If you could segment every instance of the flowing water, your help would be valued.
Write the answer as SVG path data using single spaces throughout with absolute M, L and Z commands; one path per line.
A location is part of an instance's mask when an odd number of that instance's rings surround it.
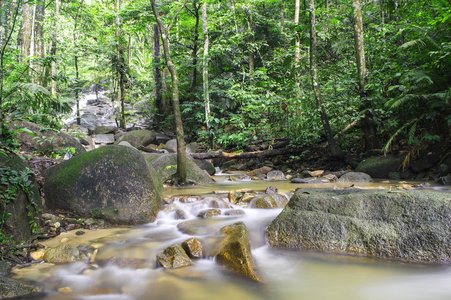
M 163 209 L 154 223 L 132 228 L 119 228 L 88 231 L 79 237 L 73 232 L 66 233 L 44 243 L 51 248 L 59 244 L 62 238 L 66 237 L 69 244 L 87 244 L 99 249 L 95 264 L 80 262 L 57 266 L 45 263 L 35 264 L 15 271 L 17 277 L 41 281 L 50 292 L 44 299 L 111 299 L 125 300 L 156 299 L 199 300 L 206 299 L 228 300 L 301 299 L 312 300 L 335 299 L 358 300 L 451 299 L 451 266 L 412 264 L 342 255 L 332 255 L 313 252 L 273 249 L 265 244 L 265 228 L 280 213 L 282 209 L 252 209 L 231 205 L 226 201 L 222 202 L 217 198 L 227 198 L 226 194 L 211 192 L 217 190 L 225 191 L 246 188 L 263 190 L 270 185 L 277 186 L 280 191 L 290 194 L 298 186 L 285 181 L 271 182 L 224 182 L 225 175 L 217 177 L 217 183 L 193 188 L 165 190 L 168 195 L 202 195 L 202 201 L 192 201 L 195 197 L 185 198 L 183 203 L 177 200 Z M 209 257 L 195 261 L 195 266 L 168 271 L 155 267 L 155 256 L 168 246 L 181 242 L 193 236 L 182 232 L 189 228 L 194 236 L 203 242 L 206 252 L 220 238 L 219 231 L 223 226 L 243 220 L 249 231 L 256 270 L 263 283 L 259 284 L 227 273 Z M 223 215 L 210 219 L 198 219 L 195 215 L 211 206 L 211 199 L 223 212 L 233 209 L 243 210 L 246 215 Z M 110 257 L 119 257 L 127 259 L 144 259 L 148 265 L 143 268 L 122 268 L 102 263 Z M 381 182 L 370 185 L 366 184 L 363 188 L 387 188 L 390 183 Z M 187 219 L 183 220 L 175 219 L 177 209 L 183 211 Z M 330 185 L 320 184 L 325 187 Z

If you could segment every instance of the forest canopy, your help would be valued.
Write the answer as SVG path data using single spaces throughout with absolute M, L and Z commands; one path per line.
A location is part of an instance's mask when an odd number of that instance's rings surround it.
M 178 75 L 178 94 L 185 139 L 204 143 L 211 149 L 245 150 L 254 140 L 271 139 L 288 139 L 293 149 L 305 149 L 323 143 L 336 143 L 338 149 L 347 153 L 406 151 L 417 151 L 429 148 L 441 148 L 449 152 L 451 120 L 451 54 L 451 3 L 445 0 L 413 1 L 402 0 L 322 1 L 246 0 L 204 0 L 164 1 L 155 1 L 162 23 L 166 26 L 171 58 Z M 126 127 L 126 118 L 123 103 L 150 102 L 152 109 L 148 111 L 150 125 L 156 129 L 175 128 L 170 99 L 175 84 L 166 68 L 167 57 L 163 54 L 163 42 L 150 0 L 3 0 L 0 4 L 0 112 L 3 143 L 7 146 L 8 131 L 6 123 L 19 118 L 57 129 L 63 127 L 62 119 L 80 99 L 81 94 L 93 89 L 106 91 L 107 95 L 122 105 L 117 118 L 119 127 Z

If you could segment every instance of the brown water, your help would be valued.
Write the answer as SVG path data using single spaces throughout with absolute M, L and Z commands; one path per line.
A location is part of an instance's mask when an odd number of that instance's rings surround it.
M 146 299 L 161 300 L 165 299 L 196 300 L 210 299 L 227 300 L 301 299 L 314 300 L 333 299 L 342 300 L 400 300 L 427 299 L 438 300 L 451 299 L 451 266 L 411 264 L 349 256 L 328 255 L 314 252 L 273 249 L 265 244 L 264 233 L 267 225 L 280 213 L 281 209 L 261 210 L 244 208 L 246 215 L 238 217 L 220 217 L 214 220 L 202 221 L 198 237 L 207 247 L 218 238 L 219 229 L 227 224 L 243 221 L 249 230 L 256 268 L 263 284 L 256 284 L 226 273 L 209 258 L 196 261 L 195 266 L 172 271 L 152 268 L 136 269 L 122 269 L 114 266 L 102 267 L 81 262 L 60 266 L 45 263 L 37 264 L 16 271 L 17 277 L 37 280 L 45 284 L 50 292 L 44 299 L 90 299 L 135 300 Z M 55 246 L 65 237 L 73 244 L 87 243 L 99 249 L 97 263 L 113 256 L 127 258 L 142 258 L 150 260 L 150 265 L 154 266 L 156 255 L 169 245 L 182 242 L 190 236 L 179 231 L 176 226 L 182 220 L 175 220 L 173 211 L 165 209 L 160 213 L 156 222 L 135 228 L 120 228 L 92 231 L 78 237 L 71 232 L 46 242 L 47 246 Z M 270 182 L 222 182 L 188 189 L 167 189 L 167 195 L 177 194 L 202 195 L 207 198 L 225 198 L 225 194 L 212 195 L 212 191 L 248 188 L 263 190 L 270 185 L 278 187 L 279 191 L 288 193 L 301 186 L 284 181 Z M 175 202 L 169 207 L 183 209 L 190 219 L 209 205 L 204 202 L 190 203 Z M 360 184 L 362 188 L 387 188 L 395 183 Z M 313 186 L 330 187 L 337 184 L 320 184 Z

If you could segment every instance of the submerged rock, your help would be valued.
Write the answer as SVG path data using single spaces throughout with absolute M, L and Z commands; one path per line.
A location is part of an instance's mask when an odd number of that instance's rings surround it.
M 154 170 L 148 165 L 140 152 L 134 149 L 123 146 L 113 145 L 99 148 L 73 158 L 50 168 L 46 171 L 44 188 L 47 204 L 50 208 L 63 209 L 72 212 L 74 211 L 85 216 L 91 216 L 104 219 L 117 224 L 141 224 L 153 221 L 163 204 L 161 195 L 162 185 L 158 179 Z
M 391 192 L 376 190 L 347 189 L 343 190 L 323 189 L 303 189 L 296 192 L 280 215 L 271 223 L 267 230 L 267 240 L 271 246 L 280 247 L 316 250 L 335 253 L 345 253 L 377 257 L 398 259 L 411 261 L 451 263 L 451 194 L 415 191 Z
M 79 249 L 73 246 L 69 245 L 61 245 L 57 247 L 49 249 L 46 251 L 43 258 L 45 262 L 59 264 L 72 263 L 70 262 L 81 261 L 88 259 Z
M 157 262 L 162 265 L 166 269 L 173 269 L 193 265 L 193 261 L 189 258 L 187 254 L 181 245 L 176 244 L 171 246 L 167 248 L 161 253 L 157 255 Z
M 224 267 L 229 271 L 236 274 L 253 280 L 260 281 L 254 269 L 254 265 L 247 230 L 245 225 L 243 222 L 239 222 L 222 228 L 221 233 L 225 235 L 224 239 L 219 242 L 215 251 L 216 262 Z

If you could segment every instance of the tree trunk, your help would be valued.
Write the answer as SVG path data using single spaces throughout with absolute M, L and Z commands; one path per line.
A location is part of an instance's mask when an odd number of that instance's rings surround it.
M 13 3 L 9 2 L 0 2 L 0 139 L 4 138 L 3 137 L 3 126 L 4 118 L 2 109 L 3 97 L 4 66 L 4 55 L 14 30 L 17 18 L 22 1 L 18 0 L 14 11 L 13 8 Z
M 153 69 L 154 73 L 155 95 L 155 119 L 157 124 L 159 125 L 162 119 L 163 112 L 162 107 L 162 87 L 160 67 L 160 41 L 158 25 L 156 23 L 154 26 L 154 32 L 153 55 L 154 68 Z
M 78 125 L 82 124 L 81 123 L 80 112 L 79 93 L 79 73 L 78 62 L 78 58 L 77 54 L 75 54 L 74 59 L 75 69 L 76 73 L 75 82 L 75 94 L 77 113 L 76 111 L 77 116 L 76 120 Z
M 57 86 L 55 78 L 56 74 L 56 61 L 57 41 L 59 22 L 59 14 L 60 0 L 55 0 L 54 20 L 52 36 L 51 48 L 50 52 L 51 58 L 51 70 L 50 74 L 51 78 L 51 91 L 52 95 L 56 97 L 57 95 Z
M 310 66 L 312 82 L 313 90 L 318 108 L 320 112 L 321 119 L 329 145 L 331 156 L 338 158 L 343 156 L 342 151 L 336 143 L 329 123 L 328 117 L 323 104 L 321 95 L 320 86 L 318 81 L 316 59 L 316 46 L 315 11 L 314 0 L 310 0 L 309 3 L 310 34 Z
M 39 85 L 44 85 L 44 74 L 42 65 L 42 60 L 45 55 L 45 49 L 44 42 L 43 29 L 45 14 L 45 0 L 38 0 L 39 4 L 36 4 L 35 9 L 34 33 L 34 55 L 37 59 L 41 61 L 35 64 L 34 68 L 38 77 L 36 81 Z
M 195 102 L 195 96 L 197 84 L 197 58 L 199 34 L 199 28 L 198 30 L 200 18 L 199 13 L 199 7 L 197 4 L 197 0 L 193 0 L 193 9 L 194 9 L 193 13 L 196 20 L 195 26 L 194 29 L 194 39 L 193 43 L 192 60 L 193 73 L 192 77 L 191 98 L 191 102 Z
M 119 121 L 119 128 L 126 129 L 125 116 L 125 75 L 126 77 L 124 52 L 122 46 L 121 37 L 123 36 L 121 19 L 120 18 L 119 11 L 122 5 L 121 0 L 115 0 L 116 18 L 116 43 L 117 65 L 116 65 L 118 77 L 119 91 L 118 100 L 120 104 Z
M 171 102 L 172 102 L 170 95 L 171 95 L 171 86 L 169 82 L 170 73 L 167 67 L 164 67 L 163 71 L 162 82 L 162 104 L 163 114 L 164 116 L 168 116 L 172 115 L 173 111 Z
M 25 3 L 22 8 L 22 20 L 20 29 L 18 34 L 17 41 L 17 47 L 19 51 L 18 59 L 18 63 L 22 63 L 23 59 L 24 59 L 30 56 L 30 51 L 32 32 L 33 11 L 33 7 Z
M 365 148 L 365 152 L 380 147 L 379 143 L 376 136 L 376 130 L 372 119 L 371 110 L 372 105 L 366 98 L 366 94 L 365 90 L 367 71 L 366 67 L 363 34 L 363 25 L 361 8 L 360 4 L 360 0 L 353 0 L 354 22 L 354 36 L 356 57 L 358 77 L 360 97 L 361 101 L 361 111 L 364 111 L 364 116 L 362 128 L 364 132 Z
M 165 58 L 167 66 L 171 75 L 172 83 L 172 101 L 174 114 L 175 128 L 177 144 L 177 180 L 181 183 L 185 183 L 187 175 L 186 162 L 186 150 L 185 146 L 183 126 L 180 113 L 179 100 L 178 81 L 176 68 L 171 59 L 169 44 L 169 32 L 172 22 L 167 28 L 163 24 L 156 6 L 156 0 L 151 0 L 152 9 L 159 27 L 162 40 Z M 181 9 L 181 7 L 175 16 L 176 17 Z
M 202 7 L 202 14 L 203 32 L 204 42 L 203 65 L 203 93 L 205 108 L 205 120 L 207 131 L 207 135 L 209 140 L 210 148 L 213 148 L 213 137 L 211 134 L 210 122 L 209 121 L 211 116 L 209 94 L 209 87 L 208 68 L 209 62 L 208 64 L 209 46 L 208 26 L 207 13 L 207 0 L 204 0 Z
M 299 71 L 300 65 L 300 32 L 298 32 L 299 21 L 300 9 L 300 0 L 295 0 L 295 14 L 294 19 L 296 31 L 295 34 L 295 68 L 296 80 L 295 78 L 296 86 L 296 94 L 297 100 L 301 100 L 300 79 L 300 75 Z
M 249 36 L 248 41 L 248 51 L 249 69 L 249 73 L 252 81 L 252 79 L 255 67 L 254 56 L 254 49 L 253 51 L 254 43 L 254 36 L 252 20 L 252 16 L 250 12 L 249 13 L 247 22 L 248 28 L 248 32 Z

